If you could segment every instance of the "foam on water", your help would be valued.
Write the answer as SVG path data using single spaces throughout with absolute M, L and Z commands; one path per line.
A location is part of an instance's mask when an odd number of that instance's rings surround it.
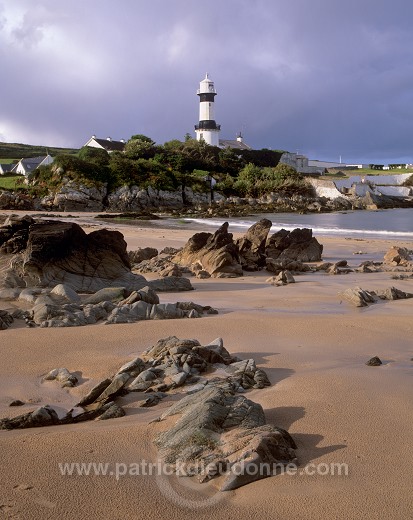
M 408 210 L 386 210 L 375 212 L 366 212 L 362 211 L 341 213 L 315 214 L 302 215 L 296 214 L 269 214 L 257 215 L 248 219 L 212 219 L 190 218 L 183 219 L 189 223 L 194 223 L 206 228 L 217 228 L 227 221 L 230 225 L 230 229 L 243 231 L 262 218 L 267 218 L 273 222 L 271 232 L 276 232 L 282 228 L 290 231 L 296 228 L 312 228 L 314 235 L 337 236 L 355 236 L 359 238 L 374 238 L 408 240 L 413 240 L 413 212 Z

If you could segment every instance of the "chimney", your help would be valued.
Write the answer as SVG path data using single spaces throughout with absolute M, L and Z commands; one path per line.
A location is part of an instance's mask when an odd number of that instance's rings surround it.
M 92 135 L 92 139 L 96 139 L 96 135 Z
M 112 141 L 112 138 L 111 137 L 107 137 L 108 142 L 109 141 Z
M 236 139 L 237 141 L 242 143 L 243 141 L 243 137 L 241 133 L 242 132 L 239 132 L 236 137 Z
M 120 139 L 121 144 L 122 143 L 125 143 L 125 139 L 121 138 L 123 139 Z

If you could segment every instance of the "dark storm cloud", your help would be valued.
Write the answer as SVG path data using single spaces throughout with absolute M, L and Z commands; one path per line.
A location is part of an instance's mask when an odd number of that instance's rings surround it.
M 198 115 L 196 88 L 207 70 L 215 81 L 218 94 L 216 101 L 217 120 L 222 126 L 222 137 L 232 138 L 241 129 L 248 143 L 257 148 L 265 147 L 303 152 L 313 158 L 355 161 L 413 161 L 411 138 L 413 127 L 413 40 L 410 27 L 413 9 L 409 0 L 349 0 L 345 2 L 332 0 L 209 0 L 208 5 L 190 0 L 124 0 L 120 2 L 105 0 L 59 0 L 0 0 L 0 58 L 2 66 L 0 129 L 0 139 L 45 144 L 80 146 L 94 133 L 103 137 L 126 138 L 135 133 L 145 133 L 161 143 L 193 131 Z

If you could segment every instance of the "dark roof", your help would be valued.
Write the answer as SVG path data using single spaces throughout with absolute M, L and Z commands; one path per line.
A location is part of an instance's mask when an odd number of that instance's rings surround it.
M 94 138 L 95 141 L 106 150 L 109 151 L 123 151 L 125 146 L 125 143 L 121 141 L 117 141 L 104 139 Z
M 224 140 L 220 139 L 219 142 L 220 147 L 226 148 L 227 147 L 234 149 L 251 150 L 251 147 L 246 144 L 246 143 L 236 140 Z
M 13 171 L 11 170 L 17 165 L 12 163 L 3 164 L 4 163 L 0 164 L 0 169 L 5 173 Z
M 41 162 L 45 160 L 47 156 L 40 156 L 38 157 L 30 158 L 26 158 L 21 160 L 21 163 L 24 167 L 26 171 L 30 171 L 36 169 L 39 165 Z

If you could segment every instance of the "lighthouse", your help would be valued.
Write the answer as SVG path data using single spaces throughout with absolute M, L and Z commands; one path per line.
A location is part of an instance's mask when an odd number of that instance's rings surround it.
M 219 146 L 219 139 L 220 125 L 216 124 L 214 112 L 214 99 L 217 93 L 214 86 L 214 82 L 209 78 L 207 73 L 204 79 L 200 83 L 200 88 L 196 91 L 200 101 L 199 122 L 195 127 L 196 137 L 198 141 L 203 140 L 208 144 L 214 146 Z

